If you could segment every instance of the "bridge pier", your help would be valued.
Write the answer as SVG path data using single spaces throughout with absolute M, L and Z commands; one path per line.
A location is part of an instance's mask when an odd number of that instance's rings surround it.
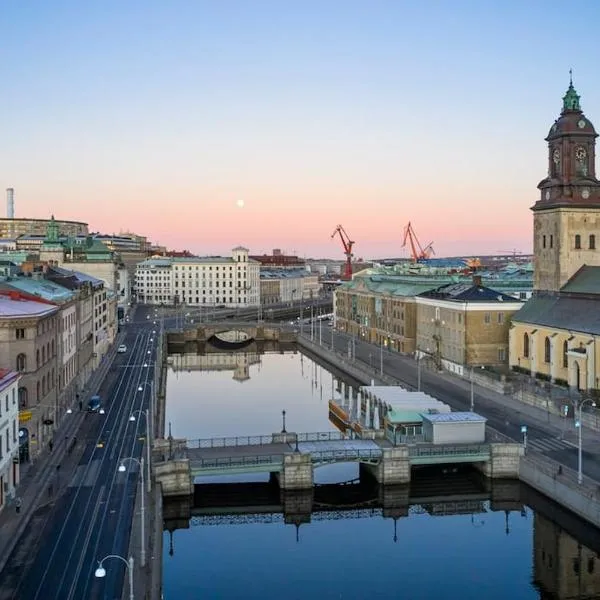
M 313 468 L 311 454 L 294 453 L 284 454 L 282 470 L 278 475 L 279 483 L 281 490 L 297 490 L 312 489 L 313 485 Z
M 190 496 L 194 493 L 193 481 L 191 472 L 190 461 L 187 459 L 176 459 L 154 464 L 154 470 L 155 481 L 161 484 L 162 490 L 163 497 Z
M 521 457 L 525 454 L 523 445 L 516 443 L 493 443 L 488 446 L 490 446 L 490 459 L 486 462 L 474 463 L 474 465 L 482 474 L 491 479 L 519 479 L 519 466 Z
M 294 524 L 298 525 L 310 522 L 313 506 L 314 491 L 312 487 L 310 489 L 306 489 L 294 491 L 281 491 L 281 502 L 283 506 L 284 518 L 286 524 Z
M 361 467 L 371 474 L 379 484 L 385 486 L 409 483 L 411 478 L 411 467 L 408 446 L 404 445 L 391 448 L 382 448 L 382 458 L 378 464 L 362 464 Z

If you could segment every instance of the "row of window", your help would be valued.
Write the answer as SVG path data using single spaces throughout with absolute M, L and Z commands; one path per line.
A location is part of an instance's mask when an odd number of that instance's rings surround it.
M 546 336 L 544 340 L 544 363 L 552 363 L 552 347 L 550 337 Z M 530 358 L 531 354 L 531 346 L 530 348 L 531 341 L 528 333 L 524 333 L 523 342 L 523 354 L 524 358 Z M 564 340 L 562 350 L 562 364 L 563 368 L 568 368 L 568 342 Z
M 553 249 L 553 235 L 552 234 L 548 235 L 542 235 L 542 246 L 544 249 L 548 247 Z M 588 238 L 588 250 L 596 250 L 596 237 L 594 234 L 590 234 Z M 582 250 L 582 237 L 579 233 L 574 236 L 574 249 Z
M 7 429 L 6 431 L 0 434 L 0 459 L 4 459 L 4 454 L 3 450 L 5 449 L 6 453 L 9 454 L 11 450 L 11 437 L 10 433 Z M 17 444 L 17 435 L 16 418 L 12 423 L 12 444 Z M 5 443 L 2 442 L 5 440 Z

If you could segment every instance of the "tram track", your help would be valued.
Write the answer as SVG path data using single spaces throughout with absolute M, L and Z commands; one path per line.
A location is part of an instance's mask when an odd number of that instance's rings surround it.
M 150 365 L 145 369 L 137 368 L 149 351 L 153 354 L 150 331 L 145 330 L 129 336 L 130 349 L 125 367 L 116 371 L 118 375 L 107 394 L 104 421 L 91 437 L 85 452 L 69 485 L 71 492 L 66 491 L 62 497 L 63 504 L 54 510 L 54 521 L 41 539 L 27 576 L 22 579 L 12 598 L 23 600 L 29 598 L 43 600 L 77 600 L 90 597 L 87 591 L 98 557 L 97 552 L 101 545 L 101 540 L 107 536 L 106 528 L 109 506 L 118 497 L 120 522 L 127 511 L 127 490 L 137 471 L 133 470 L 125 476 L 124 485 L 119 480 L 118 465 L 125 452 L 132 456 L 141 455 L 143 444 L 137 440 L 141 421 L 129 422 L 131 413 L 143 405 L 145 395 L 136 393 L 141 381 L 147 381 L 154 369 Z M 115 446 L 119 449 L 116 458 L 106 450 Z M 115 532 L 109 531 L 110 539 Z M 82 586 L 86 591 L 81 596 Z M 90 563 L 86 572 L 86 562 Z

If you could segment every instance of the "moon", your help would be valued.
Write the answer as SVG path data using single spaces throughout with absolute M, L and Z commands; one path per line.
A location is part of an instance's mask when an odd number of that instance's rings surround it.
M 245 204 L 243 199 L 238 199 L 236 203 L 236 204 L 238 208 L 243 208 Z

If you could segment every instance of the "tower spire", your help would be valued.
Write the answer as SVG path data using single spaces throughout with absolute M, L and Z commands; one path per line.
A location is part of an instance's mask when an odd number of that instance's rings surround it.
M 563 99 L 563 108 L 562 112 L 571 111 L 581 111 L 580 102 L 580 97 L 577 93 L 573 85 L 572 73 L 572 69 L 569 69 L 569 86 L 567 91 Z

